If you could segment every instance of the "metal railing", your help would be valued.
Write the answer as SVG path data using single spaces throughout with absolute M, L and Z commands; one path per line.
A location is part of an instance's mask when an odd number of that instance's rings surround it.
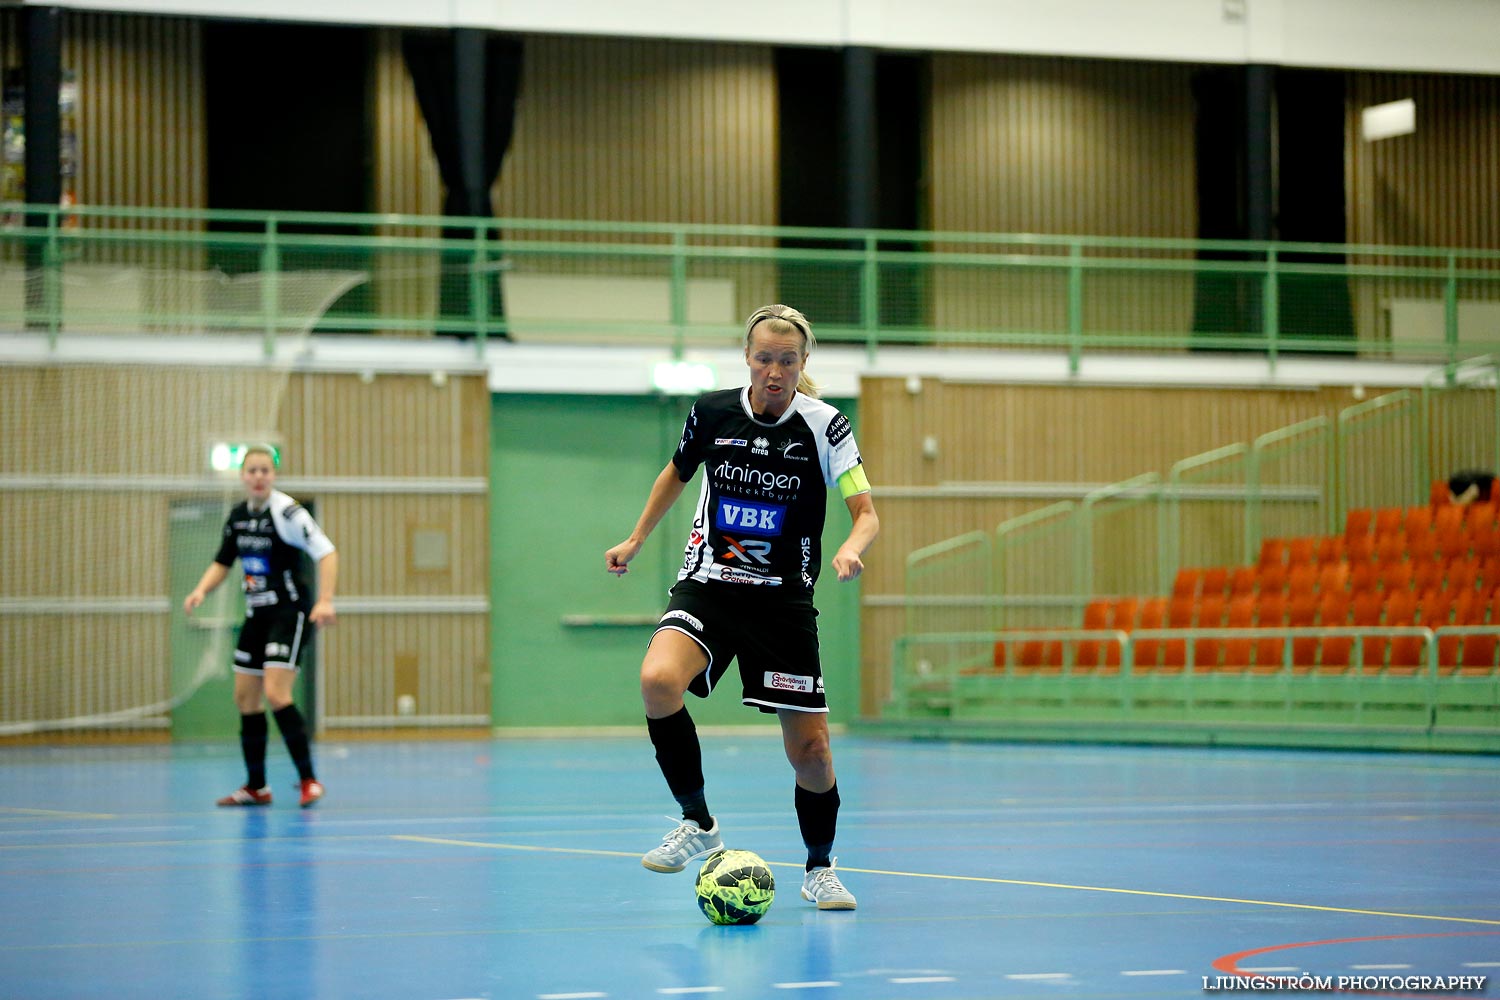
M 1064 719 L 1076 701 L 1099 706 L 1103 697 L 1113 716 L 1126 720 L 1141 703 L 1168 699 L 1186 703 L 1211 699 L 1226 707 L 1263 705 L 1270 699 L 1292 718 L 1302 706 L 1319 719 L 1341 711 L 1357 722 L 1370 708 L 1401 700 L 1418 709 L 1408 713 L 1412 725 L 1431 726 L 1434 716 L 1420 709 L 1459 705 L 1490 710 L 1479 724 L 1500 727 L 1500 665 L 1469 665 L 1440 661 L 1440 648 L 1472 636 L 1500 637 L 1500 625 L 1423 627 L 1425 626 L 1245 627 L 1116 630 L 1102 629 L 1030 629 L 902 635 L 893 642 L 893 689 L 887 715 L 898 719 L 936 709 L 950 715 L 982 716 L 986 706 L 1002 709 L 1013 702 L 1045 702 Z M 1193 661 L 1200 643 L 1232 641 L 1274 645 L 1279 652 L 1275 663 L 1200 664 Z M 1365 642 L 1412 639 L 1421 650 L 1415 662 L 1362 663 Z M 1348 661 L 1331 664 L 1298 661 L 1293 653 L 1299 646 L 1341 639 L 1347 643 Z M 1144 646 L 1180 643 L 1185 658 L 1172 664 L 1141 666 L 1138 655 Z M 1029 660 L 1022 650 L 1033 647 Z
M 1050 348 L 1066 351 L 1075 372 L 1084 353 L 1105 350 L 1225 350 L 1262 352 L 1273 362 L 1290 351 L 1452 361 L 1500 346 L 1500 251 L 1403 247 L 1040 235 L 350 214 L 275 213 L 9 204 L 0 209 L 14 223 L 0 232 L 0 322 L 57 338 L 92 332 L 230 332 L 262 336 L 270 353 L 277 338 L 309 330 L 470 336 L 481 353 L 490 338 L 537 339 L 556 337 L 668 345 L 680 353 L 689 343 L 732 343 L 742 317 L 765 300 L 789 300 L 813 317 L 821 340 L 862 345 L 871 356 L 890 343 Z
M 1428 501 L 1429 485 L 1461 467 L 1500 469 L 1500 373 L 1494 358 L 1482 357 L 1434 370 L 1419 395 L 1404 388 L 1346 407 L 1333 418 L 1318 416 L 1259 436 L 1252 442 L 1227 445 L 1175 462 L 1164 481 L 1154 472 L 1092 490 L 1082 503 L 1063 501 L 1007 519 L 993 531 L 994 585 L 982 590 L 974 578 L 963 592 L 970 608 L 997 608 L 990 618 L 968 620 L 1010 626 L 1075 624 L 1086 603 L 1099 596 L 1166 594 L 1179 567 L 1254 564 L 1265 537 L 1339 535 L 1350 508 L 1421 505 Z M 907 604 L 929 600 L 928 581 L 942 579 L 955 549 L 942 542 L 919 551 L 922 573 L 907 573 Z M 908 631 L 938 631 L 916 620 L 908 616 Z M 1124 530 L 1105 530 L 1113 518 L 1122 519 Z M 956 590 L 948 592 L 947 604 L 959 603 Z

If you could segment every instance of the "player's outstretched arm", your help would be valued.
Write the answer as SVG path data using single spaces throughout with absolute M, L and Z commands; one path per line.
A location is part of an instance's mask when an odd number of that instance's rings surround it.
M 209 593 L 222 583 L 227 576 L 229 567 L 216 561 L 210 563 L 197 585 L 186 597 L 183 604 L 185 613 L 191 615 L 203 602 Z
M 336 621 L 336 614 L 333 603 L 333 598 L 337 585 L 339 569 L 339 559 L 337 550 L 326 553 L 318 563 L 318 597 L 309 614 L 309 621 L 317 627 L 324 628 L 334 625 Z
M 841 583 L 860 577 L 864 567 L 861 557 L 879 533 L 879 522 L 870 493 L 867 491 L 845 498 L 853 521 L 850 534 L 834 555 L 832 564 Z
M 628 538 L 606 551 L 606 570 L 619 577 L 628 571 L 628 563 L 635 557 L 650 534 L 680 496 L 686 485 L 679 476 L 675 464 L 670 460 L 654 482 L 643 511 L 634 529 Z

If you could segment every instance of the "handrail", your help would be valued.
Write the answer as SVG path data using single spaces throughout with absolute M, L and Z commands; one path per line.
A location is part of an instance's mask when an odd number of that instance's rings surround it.
M 1500 250 L 1133 237 L 576 220 L 11 204 L 0 210 L 27 223 L 0 230 L 0 255 L 25 249 L 27 294 L 8 303 L 0 281 L 0 324 L 47 332 L 49 347 L 79 327 L 125 333 L 214 331 L 261 334 L 271 355 L 275 337 L 289 331 L 419 331 L 473 336 L 481 356 L 489 336 L 549 336 L 554 332 L 665 344 L 680 356 L 690 337 L 730 340 L 751 289 L 776 289 L 780 267 L 806 265 L 816 275 L 799 283 L 826 340 L 862 345 L 872 362 L 881 345 L 939 343 L 1060 349 L 1076 374 L 1086 351 L 1143 349 L 1169 352 L 1197 346 L 1263 351 L 1273 369 L 1288 352 L 1399 353 L 1456 358 L 1460 290 L 1479 301 L 1500 301 Z M 1311 279 L 1365 284 L 1378 301 L 1398 295 L 1401 278 L 1442 284 L 1443 342 L 1429 343 L 1415 326 L 1388 333 L 1364 312 L 1351 313 L 1347 331 L 1334 336 L 1286 321 L 1278 305 L 1294 294 L 1287 281 Z M 574 281 L 641 273 L 665 287 L 663 315 L 603 318 L 553 302 L 547 315 L 513 317 L 502 286 L 547 272 L 553 258 L 567 260 L 561 271 Z M 258 265 L 259 301 L 254 309 L 166 296 L 106 303 L 108 289 L 88 287 L 87 263 L 104 267 L 206 274 Z M 1122 294 L 1098 277 L 1131 274 L 1181 300 L 1206 293 L 1197 279 L 1239 280 L 1260 305 L 1221 330 L 1181 329 L 1182 308 L 1162 310 L 1148 293 L 1131 313 L 1098 309 L 1098 297 Z M 329 304 L 298 309 L 290 303 L 287 274 L 339 266 L 369 287 L 325 315 Z M 1047 276 L 1004 293 L 1025 298 L 1023 310 L 968 302 L 962 284 L 944 277 L 970 271 Z M 730 284 L 733 315 L 706 321 L 691 306 L 692 282 L 707 277 Z M 923 285 L 915 303 L 889 293 L 892 272 Z M 1464 347 L 1500 350 L 1500 331 L 1469 334 Z M 1016 315 L 1055 316 L 1029 330 L 1007 317 Z M 434 316 L 430 286 L 446 282 Z

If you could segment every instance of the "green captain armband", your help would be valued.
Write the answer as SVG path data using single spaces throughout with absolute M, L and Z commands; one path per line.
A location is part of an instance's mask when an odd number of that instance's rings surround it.
M 869 492 L 871 487 L 861 464 L 855 466 L 841 475 L 837 481 L 841 495 L 845 500 L 860 493 Z

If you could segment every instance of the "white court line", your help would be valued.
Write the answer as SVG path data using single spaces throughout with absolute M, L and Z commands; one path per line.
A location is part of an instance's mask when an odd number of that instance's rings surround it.
M 674 995 L 689 994 L 712 993 L 723 992 L 724 988 L 719 986 L 695 986 L 693 987 L 680 987 L 658 988 L 657 992 L 661 994 Z
M 604 998 L 609 995 L 604 992 L 575 992 L 573 993 L 560 993 L 538 994 L 536 1000 L 597 1000 L 597 998 Z
M 1070 973 L 1063 972 L 1059 973 L 1042 973 L 1020 974 L 1009 974 L 1005 978 L 1013 980 L 1049 980 L 1066 979 L 1071 977 Z
M 1119 973 L 1124 976 L 1156 976 L 1179 975 L 1186 974 L 1186 970 L 1176 969 L 1160 969 L 1156 970 L 1126 970 Z
M 1500 962 L 1487 962 L 1470 962 L 1462 963 L 1463 967 L 1474 968 L 1487 968 L 1500 967 Z
M 1240 969 L 1239 972 L 1252 973 L 1264 973 L 1303 972 L 1300 966 L 1274 966 L 1272 967 L 1245 967 Z
M 108 833 L 160 832 L 178 830 L 192 830 L 197 828 L 190 825 L 170 825 L 165 826 L 99 827 L 76 827 L 45 829 L 21 829 L 0 831 L 0 837 L 26 837 L 44 835 L 85 835 L 92 836 Z
M 1355 970 L 1385 970 L 1408 969 L 1414 967 L 1410 964 L 1404 963 L 1399 963 L 1395 964 L 1356 964 L 1348 967 Z
M 805 989 L 828 988 L 837 987 L 842 984 L 838 981 L 810 981 L 806 982 L 798 982 L 772 983 L 773 988 L 780 989 Z
M 955 981 L 955 978 L 951 976 L 912 976 L 910 977 L 893 977 L 888 979 L 888 982 L 895 984 L 919 984 L 928 983 L 951 982 Z

